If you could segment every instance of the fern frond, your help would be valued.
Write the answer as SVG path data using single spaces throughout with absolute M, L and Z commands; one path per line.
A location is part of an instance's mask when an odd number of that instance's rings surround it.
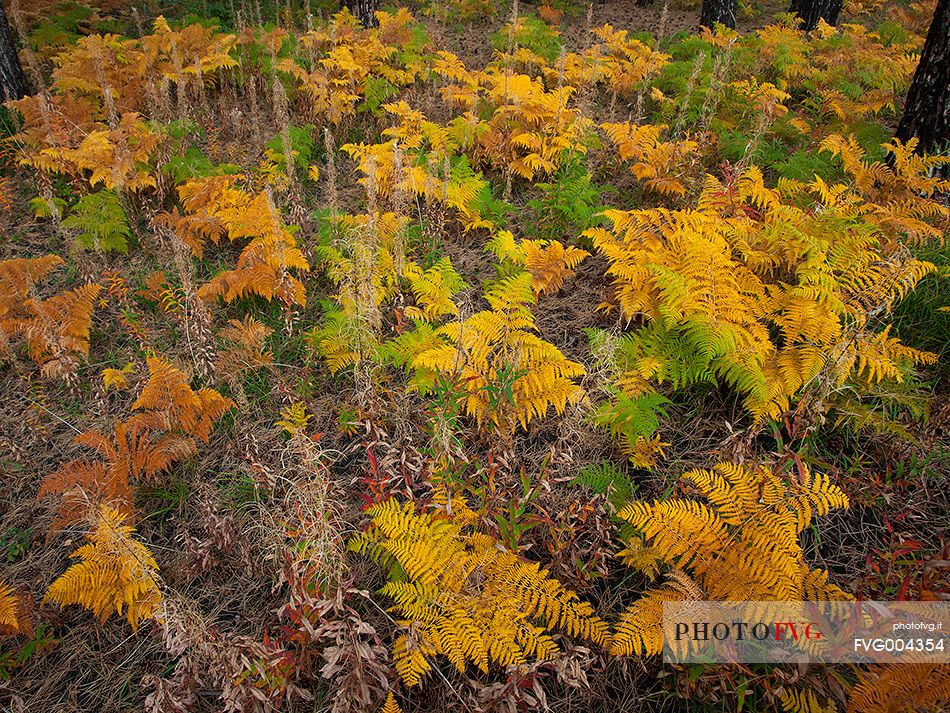
M 128 240 L 131 236 L 131 230 L 118 196 L 114 191 L 102 190 L 80 198 L 69 215 L 61 222 L 64 227 L 80 231 L 75 241 L 81 247 L 102 252 L 128 253 Z
M 26 598 L 18 593 L 10 586 L 0 581 L 0 635 L 29 635 L 32 625 L 27 606 Z
M 827 701 L 827 705 L 823 705 L 813 691 L 809 690 L 787 689 L 782 692 L 780 700 L 782 707 L 783 713 L 838 713 L 838 707 L 830 700 Z
M 76 365 L 76 355 L 87 356 L 89 351 L 89 333 L 92 323 L 92 314 L 96 305 L 96 299 L 102 289 L 100 285 L 87 284 L 79 288 L 56 295 L 46 300 L 28 299 L 23 304 L 23 310 L 27 316 L 20 318 L 9 318 L 0 324 L 0 328 L 14 335 L 22 335 L 29 349 L 31 358 L 39 365 L 46 376 L 64 376 L 74 372 Z
M 873 666 L 864 674 L 849 695 L 848 713 L 905 713 L 929 711 L 938 712 L 950 701 L 950 668 L 944 664 L 899 663 Z
M 501 665 L 526 664 L 530 658 L 547 660 L 559 651 L 548 631 L 555 629 L 598 643 L 606 642 L 608 628 L 595 614 L 592 607 L 547 574 L 537 563 L 530 563 L 499 547 L 493 538 L 483 534 L 466 532 L 467 526 L 450 517 L 417 511 L 411 502 L 401 505 L 393 498 L 367 510 L 373 520 L 368 531 L 351 540 L 350 548 L 368 554 L 392 572 L 381 592 L 393 599 L 394 607 L 405 619 L 402 623 L 406 630 L 395 642 L 393 651 L 396 668 L 407 685 L 416 685 L 431 668 L 430 658 L 443 654 L 462 673 L 469 661 L 485 672 L 493 661 Z
M 380 710 L 380 713 L 403 713 L 395 698 L 391 690 L 387 695 L 387 696 L 383 706 Z
M 56 255 L 51 254 L 35 258 L 17 258 L 0 261 L 0 323 L 22 306 L 23 302 L 34 285 L 45 277 L 49 273 L 63 264 L 63 259 Z
M 71 556 L 82 561 L 72 565 L 50 585 L 44 599 L 62 606 L 78 604 L 90 610 L 103 623 L 113 614 L 125 615 L 134 631 L 143 620 L 157 617 L 162 597 L 157 584 L 158 566 L 148 548 L 133 538 L 134 528 L 124 524 L 125 516 L 110 507 L 102 506 L 95 528 L 87 537 L 87 543 L 76 550 Z

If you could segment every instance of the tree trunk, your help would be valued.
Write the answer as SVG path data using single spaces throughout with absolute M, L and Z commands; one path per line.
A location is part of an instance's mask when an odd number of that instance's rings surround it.
M 654 4 L 655 0 L 636 0 L 635 4 L 642 7 L 647 6 Z
M 800 26 L 806 33 L 816 29 L 819 19 L 823 20 L 830 25 L 836 25 L 844 0 L 792 0 L 789 12 L 797 14 L 800 18 Z
M 18 56 L 16 42 L 5 13 L 2 2 L 0 2 L 0 91 L 3 101 L 23 98 L 30 90 Z
M 917 149 L 918 153 L 944 153 L 950 148 L 950 0 L 939 0 L 904 108 L 904 112 L 895 136 L 905 142 L 914 136 L 920 140 Z
M 730 28 L 734 29 L 736 25 L 737 7 L 737 0 L 703 0 L 700 20 L 700 24 L 707 27 L 712 28 L 715 23 L 720 23 Z
M 379 24 L 374 13 L 380 9 L 380 0 L 344 0 L 343 4 L 360 22 L 365 27 L 374 27 Z

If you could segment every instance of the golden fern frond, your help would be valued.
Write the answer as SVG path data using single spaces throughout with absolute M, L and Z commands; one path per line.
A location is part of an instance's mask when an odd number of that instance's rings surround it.
M 43 256 L 29 259 L 23 258 L 17 258 L 0 261 L 0 321 L 4 320 L 17 308 L 21 305 L 35 283 L 41 280 L 54 269 L 62 265 L 64 260 L 56 255 L 50 254 Z
M 435 321 L 444 316 L 458 314 L 458 308 L 451 299 L 457 292 L 466 287 L 465 282 L 452 266 L 450 259 L 445 257 L 426 270 L 411 262 L 404 268 L 403 275 L 408 281 L 418 306 L 405 309 L 407 316 L 420 318 L 429 321 Z
M 645 538 L 666 561 L 676 563 L 683 569 L 699 557 L 706 557 L 726 546 L 729 540 L 728 532 L 725 524 L 713 509 L 694 501 L 675 501 L 646 503 L 634 501 L 627 504 L 618 512 L 618 516 L 643 532 Z
M 128 362 L 122 369 L 106 368 L 101 373 L 104 387 L 106 391 L 113 389 L 117 391 L 122 391 L 129 387 L 128 376 L 134 369 L 134 363 Z
M 307 413 L 306 403 L 302 401 L 295 401 L 289 406 L 282 409 L 280 413 L 281 418 L 274 424 L 291 436 L 305 431 L 309 421 L 312 416 Z
M 369 529 L 351 540 L 350 549 L 371 555 L 393 573 L 381 592 L 391 598 L 407 629 L 395 642 L 393 651 L 396 668 L 407 685 L 415 686 L 430 669 L 432 656 L 443 655 L 462 673 L 469 662 L 486 672 L 492 662 L 503 665 L 524 664 L 530 659 L 548 660 L 560 650 L 548 632 L 555 629 L 601 644 L 608 639 L 608 629 L 589 604 L 548 575 L 537 563 L 528 562 L 503 548 L 489 535 L 467 531 L 472 521 L 462 508 L 461 523 L 448 515 L 417 512 L 412 502 L 401 505 L 393 498 L 367 510 L 372 519 Z
M 81 559 L 53 582 L 43 599 L 63 606 L 78 604 L 90 610 L 103 623 L 115 612 L 121 616 L 125 610 L 127 620 L 135 630 L 143 620 L 157 617 L 162 597 L 158 587 L 158 566 L 148 548 L 134 539 L 134 528 L 124 524 L 125 516 L 118 511 L 102 505 L 94 530 L 87 537 L 87 542 L 72 553 L 72 557 Z
M 492 309 L 476 313 L 467 319 L 446 324 L 436 332 L 446 341 L 416 352 L 411 363 L 417 374 L 437 372 L 455 376 L 466 391 L 466 412 L 480 423 L 490 421 L 506 433 L 511 433 L 520 424 L 524 429 L 532 419 L 543 417 L 553 405 L 556 413 L 562 413 L 568 403 L 577 402 L 583 392 L 573 380 L 585 373 L 583 366 L 567 359 L 555 346 L 541 339 L 535 333 L 534 319 L 529 307 L 536 299 L 530 273 L 523 272 L 493 284 L 485 294 Z
M 862 676 L 849 695 L 848 713 L 922 713 L 943 711 L 950 700 L 950 667 L 944 664 L 900 663 L 872 666 Z
M 28 346 L 31 358 L 41 367 L 45 376 L 61 376 L 75 370 L 75 355 L 87 356 L 89 351 L 89 336 L 96 300 L 102 288 L 95 284 L 87 284 L 76 289 L 61 293 L 45 300 L 29 299 L 23 303 L 23 308 L 28 317 L 7 319 L 2 325 L 4 330 L 16 335 L 22 335 Z
M 806 467 L 802 467 L 800 480 L 790 482 L 785 502 L 795 515 L 797 532 L 801 532 L 810 524 L 814 515 L 825 516 L 832 510 L 839 509 L 847 509 L 849 505 L 849 500 L 843 490 L 833 484 L 828 476 L 820 473 L 813 473 Z
M 810 690 L 787 689 L 782 692 L 780 699 L 782 707 L 783 713 L 838 713 L 838 707 L 829 699 L 826 704 L 822 704 L 816 694 Z
M 147 361 L 149 372 L 149 379 L 131 408 L 139 413 L 132 417 L 131 423 L 155 430 L 172 430 L 179 429 L 204 441 L 208 440 L 215 421 L 234 406 L 233 402 L 216 391 L 208 388 L 195 392 L 190 386 L 188 376 L 168 362 L 152 356 Z
M 664 561 L 676 568 L 667 575 L 673 582 L 650 590 L 622 618 L 614 638 L 615 652 L 627 655 L 634 652 L 659 653 L 664 642 L 659 626 L 663 601 L 687 598 L 717 601 L 817 601 L 851 599 L 847 593 L 828 581 L 828 572 L 808 568 L 797 536 L 813 517 L 849 505 L 846 496 L 823 475 L 813 475 L 803 467 L 798 481 L 789 482 L 768 468 L 721 463 L 708 470 L 693 470 L 683 475 L 681 482 L 710 503 L 675 498 L 664 502 L 628 502 L 617 515 L 641 531 L 619 555 L 635 567 L 643 566 L 652 577 Z M 697 590 L 687 597 L 680 596 L 685 587 Z
M 521 243 L 524 254 L 524 267 L 532 275 L 532 288 L 538 294 L 552 294 L 558 292 L 566 280 L 573 274 L 573 270 L 591 253 L 573 246 L 564 247 L 559 241 L 553 241 L 543 246 L 541 241 L 527 240 Z
M 679 602 L 691 599 L 703 599 L 702 592 L 685 576 L 680 576 L 661 586 L 647 589 L 643 596 L 625 610 L 617 624 L 610 643 L 610 653 L 619 656 L 645 656 L 656 655 L 662 652 L 664 644 L 664 636 L 662 627 L 663 613 L 663 604 L 667 602 Z
M 0 635 L 28 635 L 31 628 L 31 621 L 26 603 L 26 598 L 18 593 L 10 586 L 0 581 Z
M 404 713 L 397 702 L 392 691 L 390 691 L 387 696 L 383 706 L 380 710 L 380 713 Z

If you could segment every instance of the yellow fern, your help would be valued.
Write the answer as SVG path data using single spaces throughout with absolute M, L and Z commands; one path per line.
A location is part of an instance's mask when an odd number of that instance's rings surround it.
M 277 426 L 289 435 L 292 436 L 305 431 L 308 423 L 312 416 L 307 413 L 306 404 L 302 401 L 295 401 L 295 402 L 281 410 L 281 418 L 276 423 Z
M 874 666 L 864 673 L 849 695 L 848 713 L 919 713 L 944 711 L 950 700 L 950 667 L 944 664 L 900 663 Z
M 677 499 L 650 503 L 635 501 L 624 506 L 617 515 L 641 532 L 642 541 L 635 541 L 626 557 L 634 566 L 645 566 L 649 573 L 655 573 L 661 561 L 672 569 L 667 583 L 650 589 L 622 615 L 612 642 L 612 652 L 619 655 L 656 654 L 662 650 L 663 638 L 660 626 L 663 602 L 689 599 L 766 601 L 773 600 L 811 601 L 849 598 L 846 593 L 827 581 L 827 573 L 807 567 L 798 539 L 799 533 L 811 523 L 812 518 L 849 505 L 846 495 L 826 477 L 803 468 L 798 479 L 784 479 L 766 467 L 748 467 L 721 463 L 708 470 L 689 471 L 681 481 L 706 501 Z
M 669 127 L 665 125 L 635 125 L 627 123 L 604 123 L 601 127 L 616 147 L 622 160 L 634 162 L 629 166 L 630 172 L 648 188 L 662 194 L 685 195 L 687 189 L 680 179 L 684 179 L 688 168 L 687 160 L 698 148 L 697 142 L 687 140 L 675 142 L 661 141 L 660 134 Z
M 786 689 L 782 692 L 780 700 L 782 707 L 783 713 L 838 713 L 838 707 L 830 700 L 824 706 L 813 691 L 807 690 Z
M 0 635 L 8 635 L 29 634 L 31 622 L 25 604 L 24 597 L 20 595 L 10 586 L 0 581 Z
M 487 292 L 486 298 L 492 309 L 479 312 L 464 320 L 446 324 L 435 332 L 442 342 L 437 345 L 427 344 L 411 359 L 417 375 L 441 373 L 454 377 L 466 394 L 466 412 L 480 423 L 491 421 L 505 433 L 511 433 L 518 423 L 524 428 L 533 419 L 543 417 L 552 405 L 558 414 L 570 403 L 576 402 L 583 392 L 573 379 L 585 373 L 583 366 L 567 359 L 556 347 L 538 337 L 529 305 L 535 301 L 531 274 L 522 273 L 501 281 Z
M 886 312 L 935 266 L 888 247 L 888 236 L 867 220 L 869 205 L 845 186 L 829 186 L 817 178 L 810 185 L 785 181 L 776 189 L 766 188 L 760 170 L 752 167 L 725 183 L 709 175 L 696 209 L 671 211 L 661 208 L 629 211 L 605 210 L 613 228 L 593 228 L 585 233 L 608 259 L 620 310 L 628 320 L 644 320 L 640 328 L 626 337 L 620 384 L 626 394 L 651 392 L 650 382 L 670 381 L 677 387 L 696 381 L 723 379 L 745 395 L 745 405 L 756 418 L 776 417 L 807 394 L 820 404 L 847 382 L 874 383 L 887 379 L 899 381 L 912 365 L 931 362 L 935 356 L 909 348 L 874 327 L 874 316 Z M 803 210 L 808 203 L 821 203 L 821 210 Z
M 383 706 L 380 711 L 380 713 L 403 713 L 395 698 L 391 690 L 388 694 Z
M 110 507 L 102 506 L 95 528 L 87 537 L 88 542 L 73 552 L 71 556 L 81 559 L 53 582 L 43 599 L 63 606 L 78 604 L 90 610 L 102 623 L 113 614 L 124 615 L 134 630 L 144 620 L 158 617 L 162 598 L 158 584 L 158 566 L 148 548 L 134 539 L 134 528 L 124 524 L 125 516 Z
M 128 362 L 122 369 L 106 368 L 101 373 L 103 384 L 106 390 L 114 389 L 117 391 L 125 390 L 129 385 L 127 376 L 132 373 L 134 366 L 132 362 Z
M 527 663 L 529 659 L 548 660 L 560 650 L 548 632 L 556 629 L 600 644 L 607 640 L 607 628 L 589 605 L 533 564 L 500 547 L 496 541 L 447 516 L 416 511 L 412 502 L 401 505 L 393 498 L 369 509 L 371 527 L 351 541 L 351 548 L 405 574 L 392 576 L 380 592 L 391 598 L 405 630 L 393 644 L 394 665 L 407 686 L 417 685 L 432 666 L 431 658 L 442 655 L 463 674 L 469 661 L 486 673 L 491 662 L 504 666 Z

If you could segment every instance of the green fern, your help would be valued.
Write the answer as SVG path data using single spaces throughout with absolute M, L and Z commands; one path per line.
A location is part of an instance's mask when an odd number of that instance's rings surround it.
M 177 185 L 190 179 L 221 175 L 237 174 L 241 172 L 240 166 L 228 163 L 216 164 L 196 147 L 190 147 L 181 155 L 172 156 L 163 166 L 163 170 L 171 176 Z
M 523 15 L 518 20 L 520 25 L 510 39 L 510 24 L 503 27 L 492 36 L 491 42 L 493 49 L 499 52 L 506 52 L 512 38 L 517 47 L 527 48 L 550 63 L 556 61 L 563 49 L 563 43 L 557 32 L 533 15 Z
M 591 416 L 596 425 L 609 429 L 612 435 L 621 440 L 627 447 L 634 449 L 639 438 L 648 438 L 654 434 L 659 427 L 660 419 L 667 416 L 666 406 L 671 403 L 669 399 L 657 393 L 647 393 L 634 397 L 628 396 L 618 391 L 614 394 L 613 398 L 600 404 Z
M 73 208 L 72 213 L 62 222 L 65 227 L 79 231 L 75 241 L 81 247 L 102 252 L 128 252 L 128 240 L 131 236 L 129 224 L 117 194 L 110 190 L 103 190 L 81 197 Z
M 311 160 L 315 143 L 313 136 L 313 126 L 308 124 L 301 126 L 290 126 L 289 130 L 291 149 L 295 166 L 306 169 Z M 282 137 L 279 133 L 269 141 L 266 147 L 271 150 L 279 168 L 285 171 L 284 147 Z
M 609 501 L 615 511 L 619 510 L 622 506 L 632 499 L 637 488 L 625 471 L 613 463 L 605 461 L 599 463 L 586 466 L 570 481 L 571 485 L 588 487 L 596 493 L 602 495 L 607 495 Z
M 532 238 L 551 240 L 562 239 L 566 236 L 574 236 L 595 225 L 596 217 L 600 210 L 601 190 L 591 179 L 591 175 L 585 170 L 580 157 L 575 157 L 560 167 L 550 183 L 539 183 L 535 185 L 541 192 L 541 197 L 528 200 L 527 207 L 534 212 L 534 219 L 526 224 L 526 231 Z

